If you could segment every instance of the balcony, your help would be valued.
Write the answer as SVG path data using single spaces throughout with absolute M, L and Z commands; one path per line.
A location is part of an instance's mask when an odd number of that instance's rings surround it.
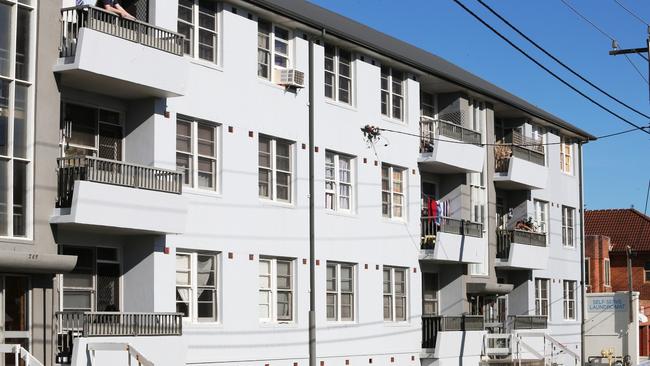
M 482 224 L 463 220 L 454 219 L 446 217 L 421 217 L 421 249 L 419 259 L 424 260 L 444 262 L 469 263 L 479 263 L 484 262 L 488 245 L 487 240 L 483 235 L 483 228 Z
M 508 323 L 506 329 L 517 330 L 536 330 L 547 329 L 548 324 L 548 320 L 547 316 L 527 315 L 512 315 L 508 317 Z
M 183 56 L 183 35 L 138 21 L 127 20 L 98 8 L 87 6 L 62 9 L 60 56 L 58 63 L 53 70 L 60 75 L 62 86 L 128 99 L 155 97 L 162 98 L 180 96 L 184 94 L 187 81 L 188 62 Z
M 420 134 L 421 138 L 419 163 L 428 171 L 441 174 L 481 172 L 483 168 L 485 150 L 481 145 L 481 134 L 477 132 L 453 123 L 440 120 L 436 120 L 422 116 L 420 123 Z
M 145 349 L 148 344 L 166 346 L 168 351 L 177 351 L 182 355 L 181 345 L 173 345 L 180 343 L 178 337 L 182 336 L 182 313 L 130 313 L 108 312 L 85 312 L 66 311 L 62 312 L 56 312 L 54 322 L 57 348 L 56 353 L 56 364 L 71 364 L 73 359 L 78 359 L 74 364 L 86 364 L 79 362 L 79 357 L 85 357 L 86 349 L 81 345 L 90 338 L 97 341 L 108 338 L 113 342 L 128 339 L 129 343 L 143 343 Z M 178 357 L 175 353 L 163 352 L 163 357 Z M 159 337 L 171 337 L 167 341 Z
M 495 174 L 494 179 L 495 187 L 508 190 L 521 190 L 542 189 L 546 188 L 548 171 L 545 165 L 545 160 L 544 147 L 541 140 L 526 137 L 517 132 L 512 132 L 512 143 L 505 143 L 501 145 L 495 146 Z
M 546 234 L 519 230 L 497 230 L 497 259 L 495 266 L 499 268 L 510 269 L 546 269 L 549 253 L 546 243 Z
M 423 358 L 448 359 L 452 359 L 462 357 L 480 357 L 483 338 L 485 333 L 483 316 L 464 315 L 460 316 L 428 316 L 424 315 L 422 318 L 422 347 L 424 351 Z
M 58 185 L 55 215 L 50 219 L 50 223 L 64 225 L 85 225 L 110 228 L 125 233 L 147 233 L 174 234 L 184 232 L 187 209 L 187 204 L 182 194 L 182 174 L 174 171 L 149 167 L 93 157 L 67 157 L 58 159 Z

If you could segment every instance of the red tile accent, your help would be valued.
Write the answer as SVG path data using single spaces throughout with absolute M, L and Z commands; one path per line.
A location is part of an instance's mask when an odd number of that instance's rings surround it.
M 376 265 L 376 270 L 379 270 L 379 265 Z
M 302 145 L 302 149 L 305 150 L 306 149 L 306 145 L 304 142 Z
M 254 260 L 254 254 L 249 254 L 249 260 L 252 260 L 250 261 Z
M 372 358 L 369 358 L 369 364 L 372 364 L 373 361 Z
M 320 265 L 320 260 L 318 259 L 317 258 L 315 262 L 317 267 L 318 266 Z
M 306 265 L 307 264 L 307 260 L 308 259 L 304 258 L 302 260 L 303 265 Z
M 378 162 L 376 159 L 374 162 L 375 167 L 376 166 L 378 166 Z
M 411 357 L 411 361 L 415 361 L 415 356 L 412 355 Z
M 413 269 L 413 273 L 417 273 L 417 269 L 415 266 Z
M 390 360 L 391 363 L 394 363 L 394 357 L 391 357 Z
M 364 267 L 366 269 L 368 269 L 368 264 L 365 264 Z
M 253 131 L 249 131 L 248 134 L 249 137 L 252 138 L 254 137 L 254 133 Z
M 294 366 L 298 366 L 298 362 L 294 362 L 293 365 Z
M 228 252 L 228 257 L 229 259 L 233 259 L 234 255 L 233 252 Z
M 416 174 L 416 170 L 414 169 L 412 169 L 412 174 L 415 175 Z
M 366 164 L 367 162 L 367 158 L 363 158 L 363 163 Z
M 170 118 L 170 113 L 169 111 L 165 111 L 164 113 L 164 117 L 166 118 Z
M 600 235 L 609 237 L 613 246 L 611 252 L 622 252 L 623 255 L 628 245 L 635 251 L 646 251 L 650 250 L 650 216 L 647 216 L 635 209 L 608 209 L 604 210 L 586 210 L 584 214 L 585 216 L 585 235 Z M 576 216 L 580 213 L 576 210 Z
M 325 364 L 325 362 L 324 361 L 320 361 L 320 366 L 324 366 Z
M 314 150 L 317 154 L 319 152 L 319 148 L 317 145 L 314 149 Z
M 170 249 L 169 247 L 165 247 L 164 250 L 164 254 L 168 254 L 170 253 Z
M 345 361 L 345 365 L 349 365 L 349 359 L 346 359 Z
M 233 133 L 234 131 L 234 127 L 232 126 L 228 126 L 228 131 L 229 133 Z

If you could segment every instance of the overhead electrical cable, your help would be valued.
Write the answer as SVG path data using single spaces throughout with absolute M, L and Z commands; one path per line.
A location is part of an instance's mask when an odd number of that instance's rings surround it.
M 482 0 L 476 0 L 485 8 L 502 21 L 517 33 L 545 54 L 577 77 L 602 93 L 630 110 L 646 118 L 650 119 L 650 116 L 629 105 L 601 88 L 569 66 L 567 65 L 540 45 L 525 34 L 510 22 L 489 6 Z M 644 79 L 647 84 L 647 80 L 629 59 L 628 60 Z
M 612 0 L 616 3 L 628 13 L 633 17 L 635 18 L 645 25 L 650 27 L 650 24 L 637 15 L 632 11 L 625 6 L 618 0 Z
M 538 61 L 489 24 L 458 0 L 452 0 L 481 23 L 502 39 L 507 43 L 518 51 L 531 61 L 562 83 L 595 105 L 624 122 L 635 127 L 639 130 L 644 132 L 650 135 L 650 131 L 645 130 L 645 129 L 613 111 L 578 89 Z

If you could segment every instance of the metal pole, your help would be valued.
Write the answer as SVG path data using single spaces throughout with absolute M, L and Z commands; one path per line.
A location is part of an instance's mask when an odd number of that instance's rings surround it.
M 309 366 L 317 366 L 316 353 L 316 326 L 315 309 L 316 305 L 315 286 L 315 204 L 314 198 L 315 193 L 314 184 L 314 114 L 314 44 L 313 37 L 310 35 L 309 42 L 309 103 L 309 200 L 309 249 L 310 291 L 309 326 Z
M 630 246 L 626 247 L 627 264 L 628 286 L 629 308 L 629 323 L 633 323 L 634 318 L 633 317 L 633 294 L 632 271 L 632 251 Z
M 580 263 L 581 271 L 581 364 L 584 365 L 586 353 L 585 352 L 585 290 L 585 275 L 586 277 L 584 262 L 585 264 L 585 256 L 584 241 L 585 237 L 584 218 L 584 212 L 585 208 L 584 201 L 583 176 L 584 171 L 583 166 L 583 150 L 582 148 L 583 142 L 578 142 L 579 156 L 579 182 L 580 222 L 580 251 L 581 265 Z

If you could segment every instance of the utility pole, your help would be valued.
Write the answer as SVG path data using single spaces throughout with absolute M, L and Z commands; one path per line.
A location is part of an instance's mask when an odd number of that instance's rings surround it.
M 612 42 L 612 49 L 609 53 L 609 55 L 637 54 L 646 53 L 648 64 L 648 69 L 650 74 L 650 26 L 648 26 L 648 36 L 646 42 L 646 47 L 644 48 L 620 49 L 619 49 L 618 44 L 614 39 Z M 649 86 L 649 101 L 650 99 L 650 84 Z
M 633 323 L 634 317 L 633 311 L 636 311 L 636 309 L 633 309 L 633 294 L 632 271 L 632 250 L 629 244 L 626 248 L 627 266 L 628 284 L 629 306 L 629 323 Z

